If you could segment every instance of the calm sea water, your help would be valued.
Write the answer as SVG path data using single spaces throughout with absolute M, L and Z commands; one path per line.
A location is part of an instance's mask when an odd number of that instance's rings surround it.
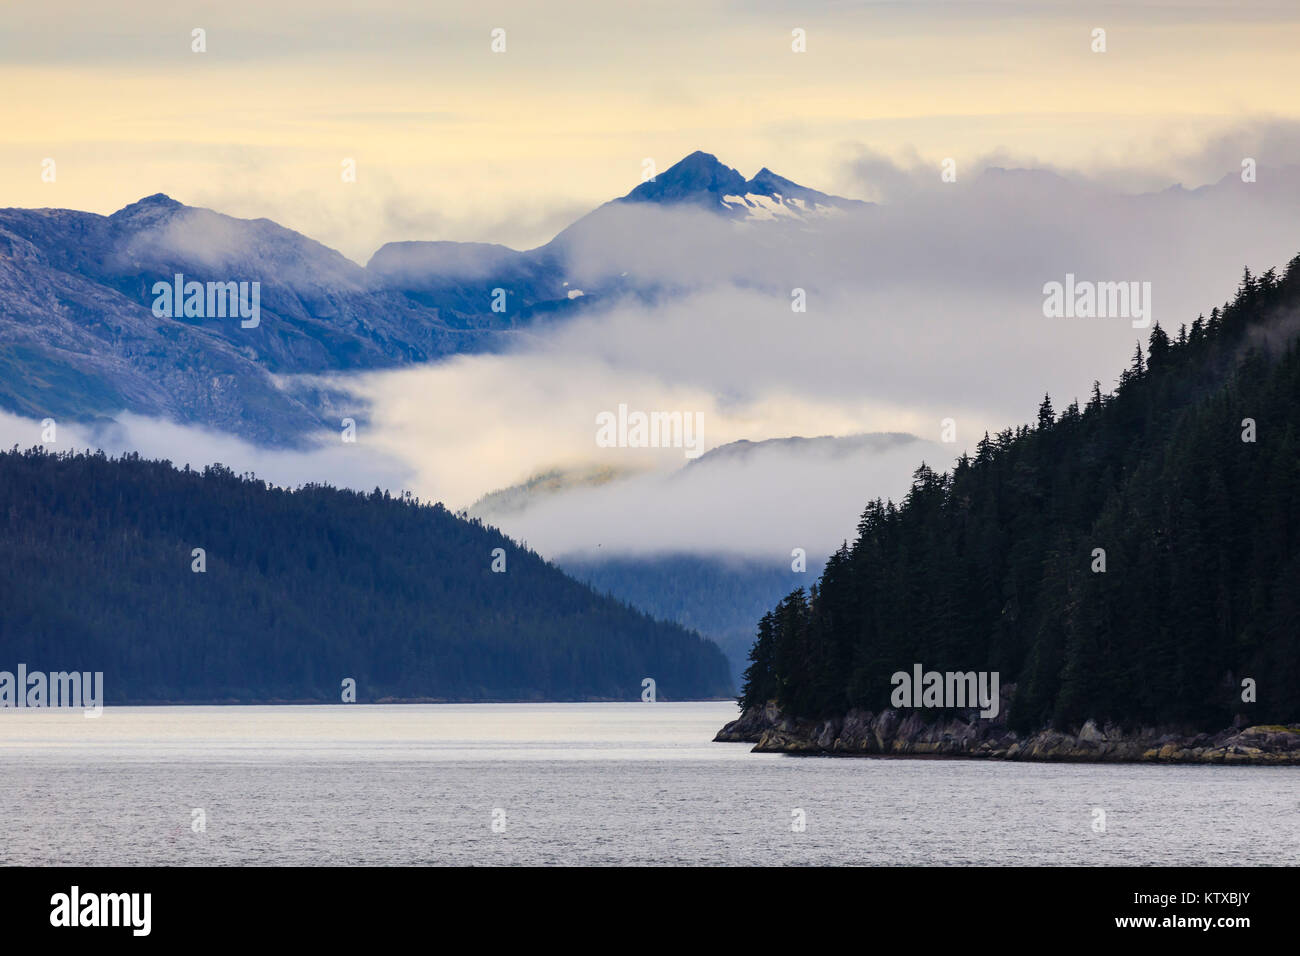
M 0 864 L 1143 864 L 1294 864 L 1300 861 L 1300 768 L 1171 767 L 1019 764 L 951 760 L 807 758 L 751 754 L 748 745 L 711 743 L 710 737 L 737 711 L 730 703 L 109 708 L 95 721 L 74 712 L 0 710 Z M 206 829 L 192 828 L 200 808 Z

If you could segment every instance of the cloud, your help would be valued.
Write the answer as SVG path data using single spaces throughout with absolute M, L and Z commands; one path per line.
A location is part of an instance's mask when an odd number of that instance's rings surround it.
M 790 563 L 792 549 L 803 548 L 812 567 L 853 534 L 857 517 L 868 500 L 877 496 L 898 499 L 908 490 L 910 474 L 923 459 L 940 468 L 948 463 L 949 447 L 902 434 L 855 445 L 848 439 L 818 447 L 789 447 L 777 442 L 758 445 L 750 455 L 701 459 L 669 474 L 653 473 L 539 497 L 531 507 L 507 515 L 484 511 L 482 516 L 547 555 L 640 555 L 686 551 L 771 559 L 777 566 Z
M 1021 169 L 1050 173 L 1079 187 L 1099 187 L 1122 196 L 1156 191 L 1180 184 L 1191 189 L 1216 183 L 1240 172 L 1243 160 L 1249 157 L 1259 165 L 1279 170 L 1300 162 L 1300 122 L 1282 117 L 1259 117 L 1237 121 L 1206 136 L 1196 135 L 1171 141 L 1166 131 L 1106 144 L 1113 152 L 1097 154 L 1069 165 L 1052 162 L 1034 154 L 1005 149 L 958 155 L 959 182 L 978 178 L 991 169 Z M 860 145 L 850 149 L 837 178 L 846 192 L 872 200 L 895 203 L 924 196 L 940 183 L 941 162 L 949 156 L 923 156 L 912 146 L 892 154 Z
M 457 357 L 404 370 L 330 379 L 329 386 L 353 395 L 368 409 L 354 446 L 328 435 L 309 453 L 271 452 L 189 429 L 124 416 L 121 431 L 72 437 L 198 464 L 218 459 L 280 483 L 325 480 L 353 487 L 407 488 L 455 508 L 549 470 L 609 469 L 628 478 L 541 496 L 533 506 L 500 518 L 503 529 L 552 554 L 588 550 L 720 550 L 767 555 L 832 548 L 852 531 L 866 500 L 906 493 L 908 477 L 922 459 L 940 469 L 985 433 L 1031 420 L 1045 391 L 1059 408 L 1088 394 L 1094 377 L 1108 390 L 1146 332 L 1126 318 L 1054 319 L 1043 316 L 1044 285 L 1072 274 L 1084 281 L 1151 282 L 1153 315 L 1170 332 L 1233 295 L 1243 265 L 1260 272 L 1295 256 L 1300 208 L 1296 146 L 1279 131 L 1254 183 L 1243 183 L 1232 164 L 1213 187 L 1133 193 L 1104 178 L 1038 168 L 960 168 L 956 184 L 864 156 L 860 172 L 886 183 L 887 202 L 860 212 L 806 223 L 730 223 L 697 211 L 617 206 L 585 219 L 566 234 L 573 278 L 594 306 L 565 322 L 536 324 L 503 353 Z M 680 448 L 605 448 L 596 443 L 597 415 L 620 407 L 701 415 L 705 449 L 744 439 L 896 432 L 919 436 L 916 443 L 862 452 L 846 462 L 780 446 L 749 461 L 691 464 Z M 625 271 L 642 289 L 640 295 L 613 295 Z M 956 427 L 955 443 L 935 446 L 946 418 Z M 15 441 L 32 444 L 33 423 L 9 420 L 7 427 L 29 436 Z M 1207 164 L 1233 151 L 1213 142 L 1204 149 Z M 806 312 L 792 309 L 794 288 L 805 292 Z
M 1102 183 L 1042 170 L 990 168 L 953 184 L 917 183 L 894 202 L 810 225 L 733 224 L 694 210 L 618 208 L 576 226 L 568 244 L 575 281 L 597 285 L 628 270 L 643 284 L 694 285 L 689 294 L 604 300 L 604 305 L 566 323 L 536 328 L 514 350 L 333 383 L 364 398 L 371 407 L 369 443 L 416 468 L 417 487 L 461 505 L 546 470 L 595 466 L 648 468 L 651 473 L 594 488 L 574 488 L 502 521 L 504 528 L 547 550 L 601 546 L 636 549 L 715 545 L 745 550 L 806 536 L 825 542 L 850 533 L 862 504 L 870 497 L 901 493 L 921 456 L 942 469 L 985 433 L 1031 420 L 1045 391 L 1061 409 L 1073 398 L 1086 398 L 1094 378 L 1108 391 L 1147 332 L 1127 317 L 1058 319 L 1043 315 L 1044 284 L 1065 280 L 1152 283 L 1152 316 L 1171 332 L 1232 295 L 1244 264 L 1259 272 L 1296 254 L 1297 167 L 1263 168 L 1255 184 L 1230 174 L 1212 188 L 1129 194 Z M 692 472 L 679 450 L 601 449 L 594 442 L 596 416 L 621 404 L 631 409 L 700 412 L 707 448 L 740 439 L 893 431 L 938 440 L 943 420 L 952 418 L 958 438 L 936 458 L 920 449 L 864 458 L 845 470 L 792 455 L 740 466 L 714 481 Z M 806 292 L 807 312 L 792 311 L 792 288 Z
M 350 391 L 369 404 L 368 426 L 358 440 L 391 458 L 411 463 L 422 494 L 435 496 L 456 507 L 466 507 L 484 493 L 513 485 L 547 469 L 607 465 L 623 470 L 668 472 L 688 462 L 685 448 L 603 448 L 597 444 L 598 416 L 623 404 L 633 411 L 680 412 L 701 417 L 704 449 L 744 438 L 763 439 L 798 434 L 859 432 L 858 422 L 871 419 L 869 411 L 838 400 L 822 400 L 765 388 L 722 395 L 689 368 L 656 368 L 649 347 L 655 339 L 660 312 L 628 310 L 576 324 L 593 333 L 582 348 L 576 339 L 544 337 L 533 347 L 501 355 L 466 356 L 402 371 L 331 380 L 332 387 Z M 626 362 L 622 348 L 635 349 L 634 334 L 648 347 L 640 362 Z M 695 314 L 689 304 L 682 316 Z
M 257 446 L 224 433 L 126 413 L 101 423 L 55 423 L 54 441 L 46 440 L 44 423 L 0 411 L 0 447 L 26 449 L 40 444 L 52 452 L 102 450 L 112 455 L 135 451 L 144 457 L 171 461 L 178 468 L 189 465 L 196 470 L 218 462 L 241 474 L 250 473 L 277 486 L 294 487 L 309 483 L 328 483 L 365 492 L 377 487 L 397 491 L 412 488 L 412 471 L 407 463 L 352 444 L 344 444 L 338 435 L 307 452 Z
M 262 219 L 251 224 L 205 209 L 183 209 L 152 226 L 134 234 L 124 248 L 114 251 L 120 269 L 141 262 L 182 262 L 225 278 L 255 276 L 271 262 L 275 265 L 277 283 L 314 293 L 360 290 L 364 283 L 364 274 L 357 266 L 333 250 L 313 240 L 303 243 L 300 237 L 275 223 Z

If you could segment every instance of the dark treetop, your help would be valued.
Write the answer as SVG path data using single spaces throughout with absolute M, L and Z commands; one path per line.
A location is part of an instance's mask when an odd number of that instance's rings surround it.
M 215 465 L 198 472 L 140 458 L 16 451 L 0 453 L 0 670 L 103 671 L 106 702 L 312 700 L 339 702 L 343 678 L 354 678 L 359 701 L 388 697 L 481 700 L 640 699 L 642 678 L 654 678 L 661 699 L 723 697 L 730 692 L 726 662 L 716 645 L 677 625 L 662 623 L 586 587 L 490 527 L 407 497 L 356 493 L 314 484 L 291 492 Z M 491 571 L 494 548 L 506 551 L 506 572 Z M 192 571 L 194 548 L 206 550 L 206 572 Z

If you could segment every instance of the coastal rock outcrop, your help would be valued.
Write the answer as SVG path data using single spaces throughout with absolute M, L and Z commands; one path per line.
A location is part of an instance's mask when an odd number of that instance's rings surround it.
M 888 709 L 876 713 L 854 709 L 840 718 L 810 720 L 784 715 L 773 701 L 760 708 L 751 707 L 719 731 L 714 741 L 753 743 L 755 752 L 857 756 L 939 756 L 1036 761 L 1273 764 L 1300 765 L 1300 726 L 1263 725 L 1224 729 L 1216 733 L 1193 733 L 1177 728 L 1144 728 L 1129 730 L 1089 720 L 1076 729 L 1044 728 L 1026 737 L 1008 728 L 1004 720 L 985 720 L 974 711 L 927 722 L 920 712 Z

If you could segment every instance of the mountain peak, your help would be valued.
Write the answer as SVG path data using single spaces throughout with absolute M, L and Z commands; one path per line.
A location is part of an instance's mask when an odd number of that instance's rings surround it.
M 160 192 L 143 198 L 122 208 L 109 218 L 128 218 L 138 213 L 154 211 L 170 211 L 183 208 L 183 204 Z
M 751 179 L 747 180 L 737 170 L 722 163 L 713 154 L 696 150 L 654 178 L 635 188 L 619 201 L 631 203 L 649 202 L 668 205 L 697 205 L 736 219 L 805 218 L 809 213 L 866 206 L 863 202 L 838 198 L 800 185 L 764 167 Z
M 642 183 L 624 197 L 624 201 L 635 202 L 684 203 L 701 203 L 712 205 L 720 202 L 723 195 L 742 193 L 747 181 L 738 171 L 721 163 L 714 155 L 701 151 L 695 151 L 652 179 Z
M 701 150 L 696 150 L 689 154 L 677 163 L 673 168 L 688 166 L 728 168 L 718 160 L 716 156 Z
M 779 194 L 784 195 L 801 195 L 807 193 L 822 196 L 826 195 L 813 190 L 811 190 L 773 172 L 764 166 L 747 184 L 749 192 L 765 195 Z
M 158 206 L 172 208 L 180 207 L 183 204 L 164 193 L 160 192 L 142 198 L 132 205 L 137 206 Z

